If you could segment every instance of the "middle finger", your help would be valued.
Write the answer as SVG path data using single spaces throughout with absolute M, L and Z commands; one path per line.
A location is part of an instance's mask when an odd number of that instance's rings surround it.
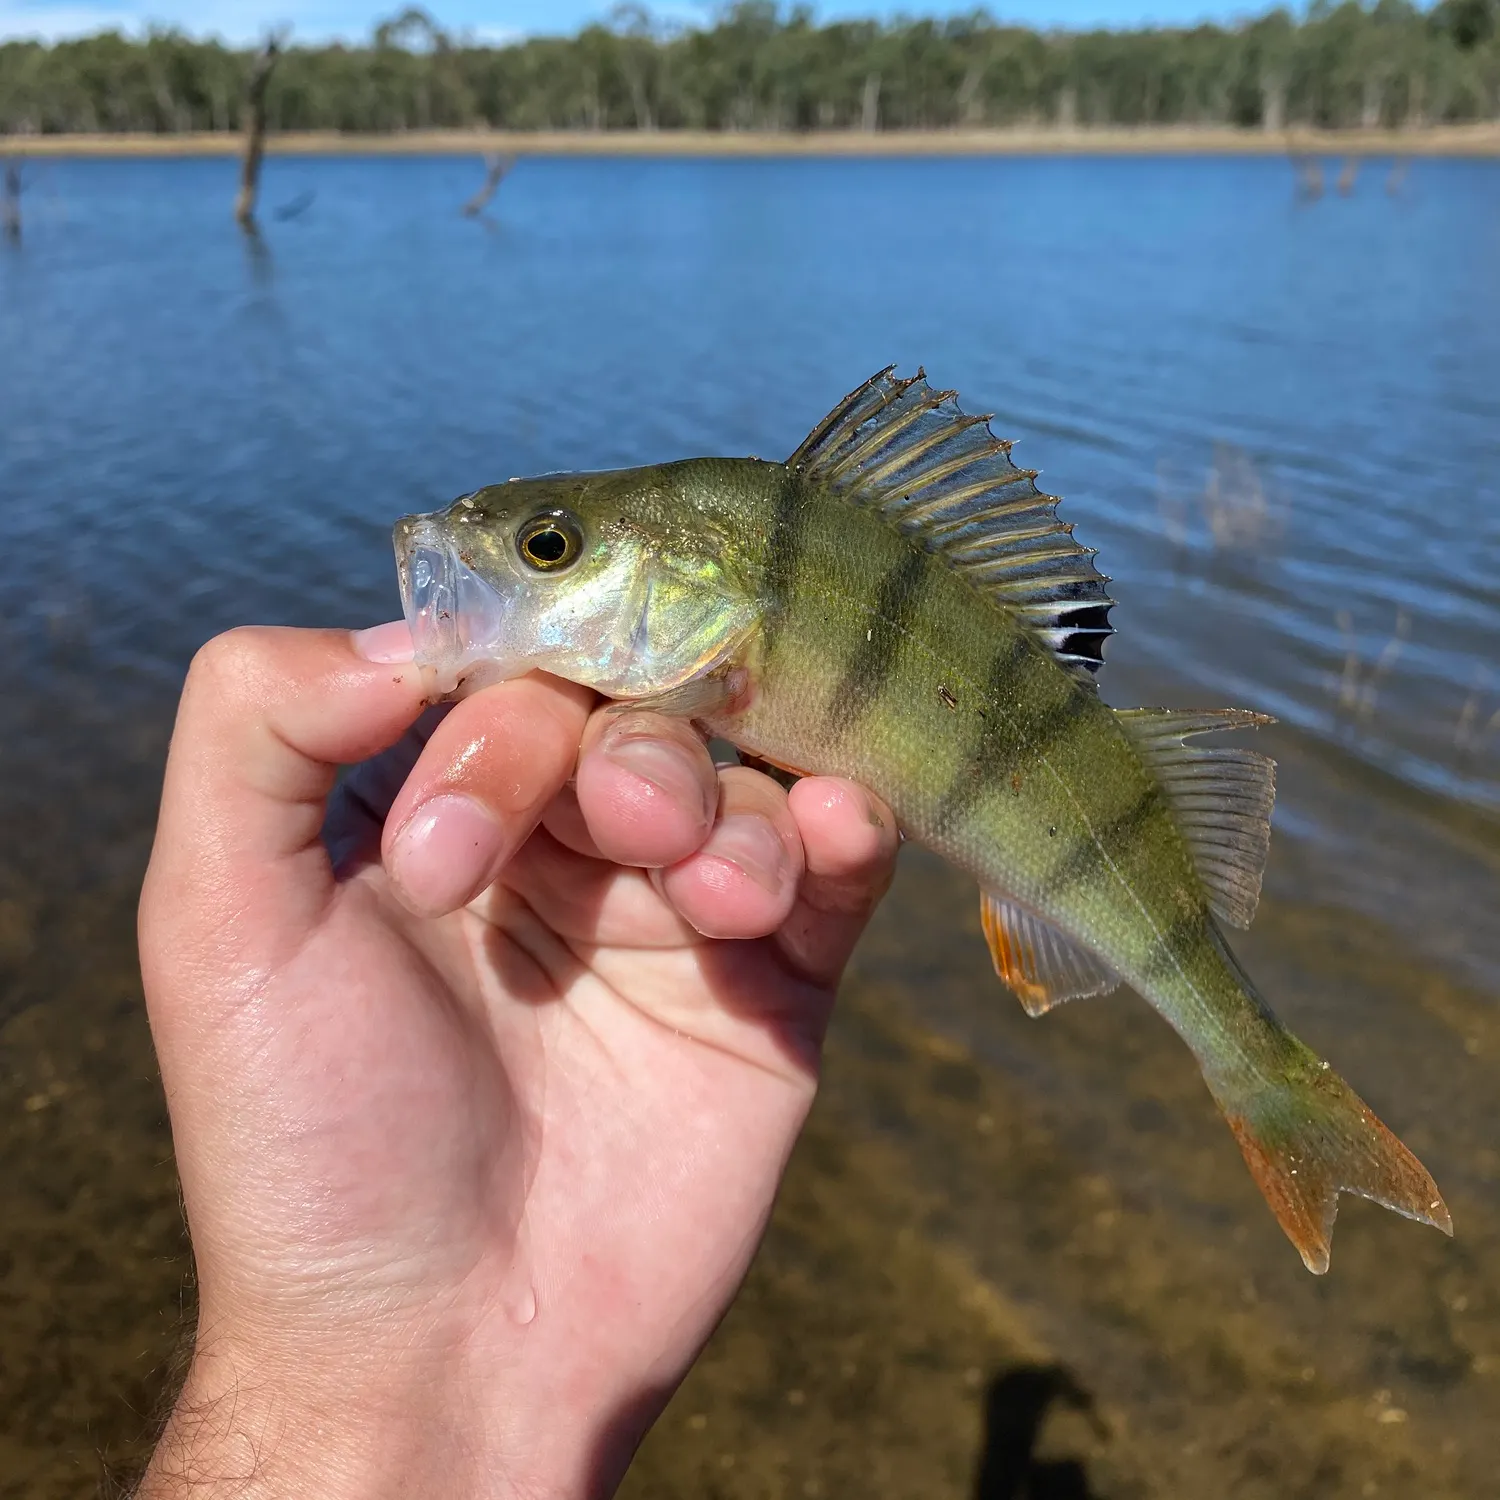
M 583 736 L 576 778 L 576 816 L 567 798 L 549 819 L 549 829 L 572 848 L 621 864 L 649 868 L 673 865 L 699 849 L 709 837 L 719 800 L 718 779 L 705 743 L 688 722 L 656 713 L 602 709 L 593 714 Z
M 653 873 L 654 883 L 679 914 L 704 936 L 737 939 L 763 937 L 777 930 L 790 914 L 804 869 L 804 853 L 797 825 L 789 809 L 786 791 L 769 777 L 745 767 L 730 767 L 719 772 L 718 812 L 711 833 L 701 848 L 669 868 Z

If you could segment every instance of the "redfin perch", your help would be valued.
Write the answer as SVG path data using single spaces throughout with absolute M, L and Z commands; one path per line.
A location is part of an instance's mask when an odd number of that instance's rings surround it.
M 885 370 L 840 402 L 785 463 L 707 457 L 629 470 L 517 480 L 474 491 L 443 512 L 402 520 L 395 535 L 406 611 L 435 691 L 454 692 L 540 668 L 621 699 L 687 718 L 778 766 L 857 778 L 888 800 L 906 832 L 973 876 L 981 887 L 983 924 L 997 971 L 1031 1014 L 1126 983 L 1152 1002 L 1192 1050 L 1262 1192 L 1310 1271 L 1326 1271 L 1338 1192 L 1353 1192 L 1451 1234 L 1450 1217 L 1428 1173 L 1337 1074 L 1277 1021 L 1229 950 L 1223 928 L 1248 926 L 1258 901 L 1273 795 L 1273 762 L 1247 749 L 1200 747 L 1200 736 L 1270 722 L 1246 710 L 1112 710 L 1095 690 L 1111 603 L 1092 558 L 983 418 L 962 414 L 951 393 Z

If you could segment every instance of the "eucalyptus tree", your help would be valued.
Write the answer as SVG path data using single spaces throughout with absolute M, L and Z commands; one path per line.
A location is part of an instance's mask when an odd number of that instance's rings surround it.
M 494 47 L 446 30 L 431 11 L 409 5 L 380 23 L 365 43 L 287 47 L 266 100 L 268 128 L 353 131 L 461 128 L 868 130 L 1028 125 L 1236 124 L 1278 132 L 1300 125 L 1347 126 L 1500 118 L 1500 0 L 1442 0 L 1428 12 L 1405 0 L 1315 0 L 1299 19 L 1283 8 L 1229 25 L 1081 32 L 1037 31 L 999 23 L 985 10 L 958 11 L 947 19 L 841 20 L 819 24 L 809 6 L 734 0 L 704 26 L 669 25 L 640 3 L 617 4 L 604 20 L 568 37 L 533 37 Z M 240 130 L 244 122 L 243 82 L 254 54 L 158 27 L 132 39 L 111 31 L 47 46 L 34 42 L 0 43 L 0 132 Z

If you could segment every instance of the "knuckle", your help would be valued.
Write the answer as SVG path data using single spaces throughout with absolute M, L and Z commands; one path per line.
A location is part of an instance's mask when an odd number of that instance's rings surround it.
M 187 690 L 194 695 L 203 694 L 222 699 L 239 700 L 254 696 L 259 685 L 266 677 L 274 650 L 274 631 L 266 627 L 240 626 L 211 638 L 194 654 L 187 676 Z
M 822 876 L 805 882 L 802 894 L 804 900 L 811 909 L 825 916 L 864 920 L 879 902 L 881 891 L 872 890 L 869 882 L 857 877 L 838 877 Z

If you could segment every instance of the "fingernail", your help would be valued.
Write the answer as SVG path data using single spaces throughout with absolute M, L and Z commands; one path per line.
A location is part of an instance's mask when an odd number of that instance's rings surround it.
M 749 813 L 728 816 L 716 828 L 699 853 L 726 860 L 772 894 L 779 893 L 790 869 L 784 842 L 764 818 Z
M 690 809 L 697 807 L 705 821 L 713 817 L 717 804 L 716 788 L 711 797 L 691 760 L 681 748 L 651 735 L 633 733 L 626 727 L 607 736 L 602 748 L 603 754 L 612 762 L 655 788 L 673 802 Z
M 369 662 L 380 664 L 399 664 L 413 662 L 415 653 L 409 628 L 405 620 L 398 620 L 351 633 L 351 643 L 356 653 Z
M 388 863 L 390 874 L 411 907 L 424 915 L 441 915 L 458 909 L 478 894 L 491 877 L 504 852 L 504 832 L 498 820 L 482 805 L 464 794 L 440 794 L 421 804 L 399 831 L 392 845 Z

